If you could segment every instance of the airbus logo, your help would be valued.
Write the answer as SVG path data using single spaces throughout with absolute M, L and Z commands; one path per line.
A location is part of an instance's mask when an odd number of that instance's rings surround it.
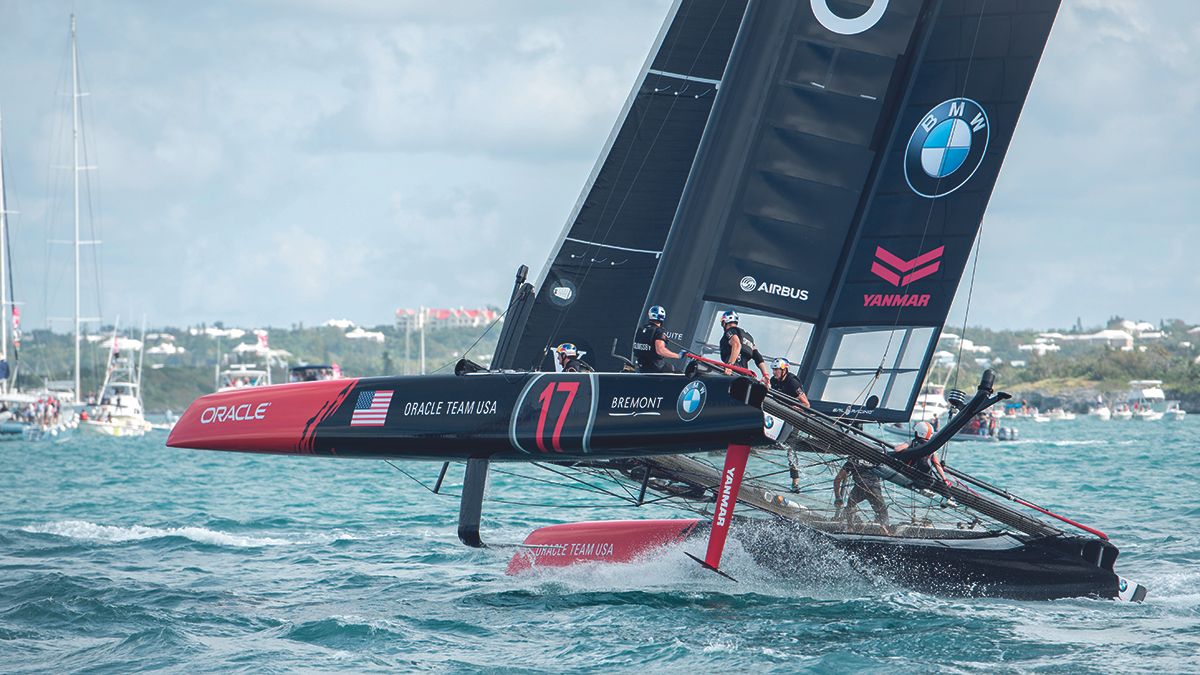
M 928 198 L 938 198 L 950 194 L 967 183 L 979 167 L 986 155 L 990 134 L 988 117 L 980 104 L 968 98 L 953 98 L 945 101 L 931 109 L 916 126 L 907 144 L 904 160 L 904 174 L 909 187 L 918 195 Z
M 810 295 L 808 290 L 774 283 L 762 282 L 758 282 L 753 276 L 747 275 L 740 280 L 739 285 L 742 291 L 748 293 L 759 292 L 802 301 L 807 301 Z

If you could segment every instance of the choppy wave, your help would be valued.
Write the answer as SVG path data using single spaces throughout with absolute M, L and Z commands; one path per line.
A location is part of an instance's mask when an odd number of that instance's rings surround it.
M 38 534 L 47 534 L 74 539 L 109 542 L 122 542 L 177 537 L 205 544 L 234 547 L 284 546 L 297 543 L 286 539 L 274 537 L 252 537 L 211 530 L 201 527 L 152 527 L 139 525 L 125 526 L 102 525 L 86 521 L 74 520 L 65 520 L 19 528 L 23 531 Z
M 250 536 L 210 529 L 198 526 L 162 527 L 138 525 L 122 526 L 106 525 L 80 520 L 63 520 L 17 528 L 21 531 L 36 534 L 46 534 L 73 539 L 114 543 L 169 538 L 181 538 L 203 544 L 226 547 L 247 548 L 317 544 L 357 540 L 358 536 L 346 533 L 325 533 L 296 538 L 272 536 Z

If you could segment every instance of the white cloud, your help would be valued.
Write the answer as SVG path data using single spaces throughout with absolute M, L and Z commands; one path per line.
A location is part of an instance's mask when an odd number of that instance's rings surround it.
M 388 321 L 395 306 L 503 302 L 514 266 L 528 262 L 536 275 L 571 208 L 671 2 L 667 0 L 616 0 L 602 3 L 387 0 L 278 0 L 265 4 L 84 4 L 79 14 L 92 134 L 99 156 L 107 306 L 148 311 L 152 322 L 215 320 L 283 324 L 352 314 L 368 324 Z M 1146 317 L 1194 312 L 1200 278 L 1180 252 L 1198 248 L 1193 196 L 1200 193 L 1200 135 L 1195 128 L 1200 102 L 1200 3 L 1073 0 L 1064 3 L 989 211 L 972 315 L 990 326 L 1099 322 L 1115 312 Z M 63 236 L 69 214 L 63 172 L 48 172 L 64 156 L 49 151 L 66 51 L 67 0 L 0 5 L 0 22 L 9 28 L 0 49 L 7 160 L 19 207 L 18 280 L 31 326 L 44 314 L 64 314 L 66 266 L 43 269 L 44 236 Z M 57 198 L 42 184 L 49 173 L 58 187 Z M 40 308 L 43 288 L 55 306 Z

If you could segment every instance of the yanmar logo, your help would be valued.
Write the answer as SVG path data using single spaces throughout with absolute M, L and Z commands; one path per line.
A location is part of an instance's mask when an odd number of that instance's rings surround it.
M 730 467 L 726 472 L 722 485 L 720 498 L 718 501 L 718 509 L 716 521 L 716 525 L 723 528 L 727 523 L 728 516 L 732 506 L 731 499 L 736 477 L 736 467 Z
M 937 247 L 910 260 L 906 260 L 896 255 L 878 245 L 871 269 L 872 273 L 896 287 L 905 287 L 940 270 L 940 259 L 944 252 L 944 246 Z M 924 307 L 929 305 L 930 294 L 906 294 L 864 294 L 864 307 Z
M 221 423 L 239 421 L 252 421 L 264 419 L 266 411 L 271 404 L 269 401 L 256 404 L 249 403 L 227 406 L 212 406 L 203 410 L 200 417 L 200 424 Z
M 898 287 L 905 286 L 937 272 L 940 267 L 940 259 L 944 251 L 944 245 L 916 257 L 911 260 L 905 260 L 878 246 L 876 252 L 876 259 L 872 265 L 871 271 L 877 276 Z

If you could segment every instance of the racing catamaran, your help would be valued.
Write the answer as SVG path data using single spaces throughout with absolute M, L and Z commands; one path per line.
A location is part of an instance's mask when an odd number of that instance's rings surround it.
M 916 588 L 947 594 L 1039 598 L 1087 596 L 1141 600 L 1146 590 L 1113 572 L 1118 550 L 1103 533 L 948 466 L 945 482 L 916 467 L 979 413 L 1005 398 L 986 372 L 973 396 L 953 391 L 957 411 L 927 443 L 898 453 L 857 425 L 909 420 L 1057 10 L 1057 2 L 914 0 L 676 0 L 541 278 L 529 284 L 520 270 L 490 370 L 463 358 L 452 375 L 368 378 L 282 385 L 208 395 L 194 402 L 176 425 L 167 445 L 220 450 L 443 462 L 438 491 L 452 462 L 466 462 L 457 531 L 464 544 L 485 546 L 479 527 L 489 466 L 498 461 L 529 463 L 631 505 L 664 504 L 694 511 L 698 518 L 577 523 L 540 528 L 519 547 L 509 570 L 593 562 L 621 562 L 706 540 L 698 562 L 718 573 L 729 533 L 763 564 L 801 575 L 815 568 L 797 561 L 838 554 Z M 812 408 L 768 389 L 742 368 L 730 375 L 711 359 L 717 312 L 735 308 L 764 353 L 796 362 Z M 632 336 L 650 304 L 668 308 L 668 334 L 692 362 L 684 375 L 626 373 Z M 547 347 L 569 340 L 586 353 L 597 373 L 553 373 Z M 852 504 L 830 504 L 830 485 L 879 484 L 868 522 Z M 702 453 L 725 449 L 723 465 L 710 464 Z

